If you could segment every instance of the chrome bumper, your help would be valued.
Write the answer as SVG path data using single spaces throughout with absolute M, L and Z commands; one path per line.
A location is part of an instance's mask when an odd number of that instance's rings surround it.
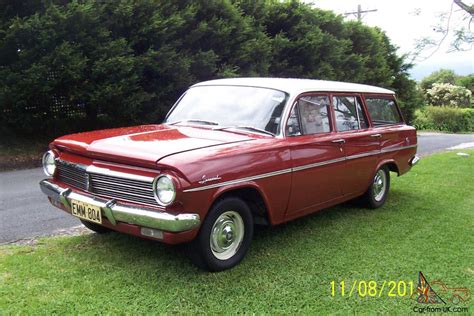
M 112 225 L 116 225 L 118 221 L 138 225 L 144 227 L 153 228 L 165 231 L 176 232 L 180 232 L 194 229 L 200 225 L 200 218 L 198 214 L 181 214 L 175 215 L 145 207 L 133 207 L 121 204 L 113 199 L 109 200 L 101 198 L 87 196 L 79 193 L 73 192 L 70 188 L 62 187 L 54 183 L 47 179 L 40 181 L 40 187 L 43 193 L 53 200 L 62 204 L 67 210 L 71 210 L 70 201 L 72 199 L 94 205 L 100 207 L 103 216 L 105 216 Z
M 417 155 L 415 155 L 415 156 L 411 158 L 409 162 L 410 166 L 412 166 L 416 165 L 421 158 Z

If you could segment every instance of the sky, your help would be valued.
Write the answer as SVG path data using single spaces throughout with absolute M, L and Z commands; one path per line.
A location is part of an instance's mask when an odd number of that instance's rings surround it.
M 435 39 L 442 37 L 432 30 L 436 25 L 441 23 L 440 14 L 445 13 L 446 19 L 441 24 L 446 27 L 448 14 L 451 10 L 452 0 L 400 0 L 396 1 L 378 0 L 308 0 L 304 2 L 310 3 L 315 7 L 333 11 L 337 14 L 356 11 L 360 3 L 362 10 L 378 10 L 374 12 L 362 14 L 362 22 L 370 26 L 377 26 L 386 32 L 393 44 L 399 47 L 398 54 L 407 54 L 413 52 L 416 40 L 425 37 L 429 36 Z M 433 53 L 434 49 L 422 54 L 410 72 L 413 79 L 420 80 L 424 77 L 441 68 L 451 69 L 460 75 L 466 75 L 474 72 L 474 48 L 468 51 L 447 53 L 451 39 L 449 35 L 437 51 Z M 467 26 L 468 22 L 461 19 L 467 15 L 454 3 L 449 25 L 451 30 L 460 25 Z M 347 19 L 357 19 L 354 15 L 345 17 Z M 464 0 L 468 4 L 473 4 L 474 1 Z M 432 53 L 431 57 L 425 58 Z

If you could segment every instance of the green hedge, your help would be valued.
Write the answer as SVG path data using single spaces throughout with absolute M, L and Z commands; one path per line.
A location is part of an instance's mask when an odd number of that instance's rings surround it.
M 176 99 L 191 85 L 199 81 L 233 76 L 265 76 L 315 78 L 372 84 L 396 90 L 405 118 L 410 120 L 414 110 L 420 103 L 416 95 L 416 83 L 409 78 L 407 71 L 410 67 L 387 36 L 379 29 L 352 21 L 347 21 L 331 12 L 318 9 L 296 0 L 281 2 L 277 1 L 189 0 L 172 1 L 136 0 L 107 1 L 91 0 L 69 1 L 57 0 L 39 1 L 35 0 L 11 1 L 4 2 L 0 11 L 0 134 L 7 132 L 35 137 L 46 134 L 59 135 L 64 133 L 108 127 L 160 122 Z
M 474 132 L 474 109 L 470 108 L 461 108 L 441 106 L 427 106 L 423 108 L 415 111 L 415 118 L 413 122 L 417 129 L 434 130 L 453 132 Z

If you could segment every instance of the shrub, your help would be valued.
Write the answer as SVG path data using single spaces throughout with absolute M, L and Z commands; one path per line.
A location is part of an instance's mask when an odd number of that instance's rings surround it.
M 431 89 L 428 89 L 426 94 L 428 103 L 432 105 L 439 106 L 450 106 L 469 107 L 470 105 L 471 91 L 462 86 L 458 86 L 447 83 L 434 83 Z
M 423 129 L 444 131 L 451 132 L 474 132 L 474 109 L 470 108 L 461 108 L 442 106 L 428 106 L 415 111 L 415 117 L 414 124 L 417 129 Z

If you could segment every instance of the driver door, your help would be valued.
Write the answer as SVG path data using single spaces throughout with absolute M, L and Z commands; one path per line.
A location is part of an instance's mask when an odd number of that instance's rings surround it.
M 286 217 L 296 217 L 313 211 L 323 204 L 343 196 L 340 183 L 344 176 L 342 167 L 345 159 L 344 153 L 337 138 L 332 125 L 330 100 L 328 95 L 314 94 L 302 95 L 294 104 L 287 124 L 286 131 L 287 139 L 290 150 L 293 170 L 290 200 Z

